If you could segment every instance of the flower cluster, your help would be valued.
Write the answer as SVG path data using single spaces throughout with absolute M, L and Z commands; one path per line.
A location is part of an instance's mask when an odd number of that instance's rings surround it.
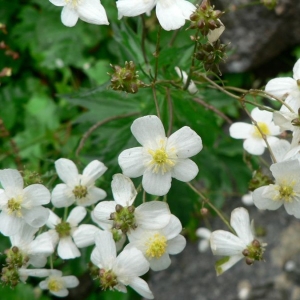
M 104 174 L 107 169 L 103 163 L 97 160 L 91 161 L 80 174 L 74 162 L 65 158 L 58 159 L 54 164 L 58 177 L 62 182 L 53 187 L 52 194 L 44 185 L 35 183 L 24 187 L 23 177 L 18 171 L 9 169 L 0 170 L 0 182 L 3 188 L 0 192 L 0 232 L 10 238 L 11 247 L 5 251 L 6 263 L 1 272 L 1 282 L 14 287 L 20 282 L 26 282 L 29 275 L 45 279 L 38 284 L 41 289 L 46 290 L 58 297 L 68 296 L 68 289 L 80 285 L 78 280 L 74 275 L 63 276 L 62 270 L 52 269 L 46 269 L 48 257 L 67 260 L 81 256 L 81 248 L 94 246 L 91 256 L 91 274 L 99 283 L 102 289 L 117 290 L 126 293 L 126 286 L 130 286 L 146 299 L 154 299 L 147 283 L 140 277 L 150 270 L 159 271 L 168 268 L 171 263 L 170 255 L 178 254 L 185 248 L 186 240 L 181 234 L 182 226 L 178 218 L 172 214 L 167 203 L 157 199 L 137 205 L 135 201 L 138 194 L 132 181 L 128 176 L 135 177 L 143 176 L 142 182 L 145 192 L 154 195 L 166 195 L 171 187 L 171 177 L 188 182 L 198 174 L 198 166 L 188 158 L 202 150 L 202 142 L 197 133 L 188 127 L 183 127 L 167 138 L 163 125 L 158 117 L 152 115 L 139 118 L 132 123 L 131 131 L 142 146 L 123 151 L 119 157 L 119 162 L 124 174 L 114 174 L 111 187 L 114 200 L 104 200 L 107 192 L 96 186 L 97 179 Z M 94 224 L 86 224 L 85 221 L 88 211 Z M 43 206 L 53 204 L 53 209 Z

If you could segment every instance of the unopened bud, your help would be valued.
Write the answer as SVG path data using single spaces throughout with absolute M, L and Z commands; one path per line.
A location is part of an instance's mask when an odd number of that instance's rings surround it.
M 206 216 L 207 216 L 209 212 L 207 208 L 202 208 L 200 211 L 201 215 L 205 217 Z

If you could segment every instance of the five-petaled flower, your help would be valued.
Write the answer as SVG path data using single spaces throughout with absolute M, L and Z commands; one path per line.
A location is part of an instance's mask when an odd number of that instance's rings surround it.
M 171 186 L 172 177 L 184 182 L 188 182 L 195 178 L 198 172 L 198 167 L 189 157 L 193 156 L 200 152 L 202 148 L 202 141 L 199 135 L 189 127 L 185 126 L 174 133 L 167 139 L 164 128 L 162 123 L 158 117 L 154 115 L 150 115 L 136 119 L 131 126 L 131 130 L 133 134 L 142 147 L 137 147 L 125 150 L 119 156 L 118 160 L 124 174 L 127 176 L 135 178 L 143 175 L 142 181 L 143 187 L 147 193 L 159 196 L 167 194 Z

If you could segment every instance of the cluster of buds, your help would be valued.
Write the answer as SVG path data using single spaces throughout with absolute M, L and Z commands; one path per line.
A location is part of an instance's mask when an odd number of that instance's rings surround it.
M 227 45 L 223 44 L 220 43 L 220 40 L 217 40 L 217 41 L 213 43 L 199 44 L 197 51 L 195 55 L 195 58 L 203 62 L 204 67 L 208 72 L 208 70 L 212 70 L 215 68 L 220 72 L 219 68 L 218 66 L 220 62 L 224 62 L 226 58 L 226 49 Z
M 42 184 L 43 180 L 42 182 L 41 176 L 38 172 L 32 171 L 25 169 L 24 171 L 20 171 L 20 172 L 22 176 L 24 181 L 24 185 L 25 187 L 30 185 L 33 184 Z
M 1 282 L 6 285 L 8 285 L 12 287 L 14 287 L 18 284 L 19 280 L 19 276 L 18 269 L 24 267 L 22 266 L 26 266 L 29 260 L 29 257 L 24 255 L 19 249 L 19 248 L 15 246 L 5 251 L 6 259 L 5 258 L 6 265 L 2 268 L 1 277 Z
M 210 30 L 214 30 L 221 27 L 223 25 L 219 18 L 220 18 L 223 13 L 219 10 L 214 10 L 214 6 L 211 6 L 209 0 L 203 0 L 201 4 L 197 7 L 196 11 L 190 16 L 191 24 L 189 28 L 190 29 L 199 29 L 202 34 L 206 36 L 209 32 Z
M 111 88 L 114 90 L 124 91 L 128 93 L 137 93 L 138 89 L 139 88 L 144 86 L 144 83 L 138 79 L 139 77 L 137 73 L 138 73 L 135 69 L 135 64 L 131 61 L 129 62 L 125 62 L 125 67 L 123 68 L 119 66 L 115 65 L 111 65 L 112 69 L 113 67 L 114 73 L 112 74 L 107 74 L 111 76 Z
M 261 170 L 258 170 L 254 172 L 252 178 L 249 183 L 248 186 L 249 191 L 253 191 L 258 188 L 262 186 L 268 185 L 273 183 L 272 179 L 268 176 L 262 173 Z
M 248 265 L 252 265 L 254 262 L 255 261 L 259 261 L 263 260 L 263 254 L 265 250 L 264 246 L 267 244 L 262 244 L 257 240 L 256 239 L 252 241 L 252 242 L 247 248 L 243 250 L 242 254 L 245 256 L 245 260 Z
M 117 204 L 115 210 L 115 212 L 111 213 L 110 218 L 110 219 L 114 221 L 113 224 L 113 228 L 119 230 L 120 230 L 124 233 L 126 233 L 131 229 L 135 229 L 136 227 L 134 214 L 135 208 L 136 207 L 132 206 L 124 207 L 119 204 Z

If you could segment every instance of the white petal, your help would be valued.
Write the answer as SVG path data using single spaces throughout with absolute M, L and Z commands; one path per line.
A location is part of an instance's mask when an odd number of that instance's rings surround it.
M 211 249 L 214 255 L 221 255 L 226 256 L 241 255 L 243 250 L 247 247 L 247 244 L 242 240 L 238 237 L 229 232 L 221 230 L 213 231 L 210 240 Z
M 61 158 L 56 161 L 55 164 L 56 171 L 60 179 L 65 183 L 69 185 L 77 185 L 79 180 L 78 170 L 76 166 L 73 161 L 69 160 L 70 159 Z M 63 11 L 64 11 L 66 7 L 64 7 Z
M 49 276 L 50 272 L 50 270 L 44 269 L 26 269 L 20 268 L 18 271 L 19 275 L 22 276 L 28 276 L 41 277 L 45 277 Z
M 86 214 L 87 213 L 85 208 L 80 206 L 73 208 L 68 217 L 66 221 L 68 222 L 74 226 L 76 226 L 85 218 Z
M 186 245 L 186 239 L 181 235 L 179 235 L 174 238 L 170 240 L 168 240 L 168 245 L 167 249 L 168 253 L 172 255 L 177 254 L 181 252 L 182 252 Z
M 171 176 L 176 179 L 184 182 L 188 182 L 194 179 L 197 175 L 199 170 L 197 164 L 192 161 L 193 160 L 187 159 L 182 159 L 184 160 L 179 160 L 174 167 L 171 172 L 172 175 Z
M 284 157 L 288 152 L 289 151 L 291 146 L 289 142 L 286 140 L 279 140 L 273 143 L 272 144 L 271 148 L 277 162 L 279 162 L 283 161 Z
M 46 224 L 47 221 L 49 217 L 49 211 L 48 209 L 41 206 L 38 206 L 34 207 L 29 210 L 22 210 L 24 219 L 30 226 L 35 227 L 40 227 Z
M 106 268 L 111 269 L 114 262 L 116 258 L 116 246 L 112 236 L 111 232 L 105 231 L 100 231 L 95 234 L 95 239 L 96 247 L 93 251 L 91 257 L 92 262 L 97 266 L 106 269 Z
M 124 175 L 134 178 L 141 176 L 144 173 L 145 169 L 144 162 L 143 164 L 144 159 L 143 148 L 141 147 L 137 147 L 125 150 L 120 154 L 118 158 L 118 162 L 121 168 Z
M 89 206 L 95 204 L 99 201 L 103 199 L 107 196 L 106 192 L 102 189 L 93 186 L 88 189 L 88 195 L 86 198 L 78 199 L 77 200 L 77 204 L 83 206 Z
M 49 209 L 48 208 L 49 214 L 49 216 L 47 221 L 46 224 L 49 228 L 54 229 L 56 225 L 60 223 L 61 222 L 61 218 L 60 218 L 53 212 Z
M 158 201 L 150 201 L 152 202 L 147 202 L 142 204 L 136 208 L 135 212 L 135 216 L 136 222 L 141 228 L 146 229 L 159 229 L 164 227 L 169 223 L 171 216 L 171 214 L 168 206 L 167 203 Z
M 152 10 L 152 9 L 155 5 L 155 0 L 146 1 L 134 0 L 118 0 L 116 3 L 118 11 L 118 15 L 119 19 L 123 17 L 123 16 L 134 17 Z
M 276 180 L 283 178 L 286 181 L 291 182 L 295 181 L 296 177 L 298 179 L 297 182 L 299 181 L 300 177 L 300 165 L 298 160 L 297 159 L 295 160 L 285 161 L 277 163 L 271 165 L 270 169 L 272 173 Z
M 276 201 L 273 200 L 268 198 L 263 197 L 264 190 L 268 187 L 266 186 L 262 186 L 254 191 L 252 195 L 253 197 L 253 201 L 255 206 L 260 209 L 264 209 L 275 210 L 279 208 L 283 203 L 283 202 L 278 200 Z
M 201 238 L 205 239 L 209 239 L 211 234 L 211 231 L 208 229 L 204 227 L 201 227 L 196 230 L 196 235 Z
M 251 111 L 251 115 L 254 120 L 258 122 L 262 122 L 267 123 L 271 122 L 273 118 L 273 113 L 265 110 L 261 110 L 257 107 Z
M 280 98 L 284 96 L 285 94 L 289 94 L 293 89 L 297 88 L 297 85 L 295 80 L 291 78 L 287 77 L 283 77 L 281 78 L 277 78 L 270 80 L 267 84 L 265 88 L 265 91 L 272 95 L 273 95 Z
M 244 257 L 243 255 L 236 255 L 228 258 L 228 260 L 224 262 L 220 265 L 216 266 L 217 276 L 218 274 L 218 276 L 222 274 L 230 268 Z
M 57 253 L 58 251 L 58 256 L 62 258 L 63 259 L 72 259 L 80 256 L 81 254 L 80 252 L 74 243 L 71 237 L 63 237 L 65 238 L 61 238 L 58 244 Z
M 122 174 L 115 174 L 112 181 L 111 186 L 113 195 L 115 200 L 117 204 L 119 204 L 123 206 L 128 206 L 132 205 L 134 201 L 137 194 L 137 192 L 130 178 L 127 177 Z
M 147 299 L 154 299 L 154 297 L 150 289 L 149 288 L 148 284 L 142 279 L 138 277 L 133 277 L 130 283 L 130 286 L 138 293 L 142 296 Z
M 241 122 L 236 122 L 231 125 L 229 129 L 229 133 L 232 138 L 239 139 L 245 139 L 249 137 L 250 136 L 253 129 L 253 125 Z
M 78 20 L 79 16 L 77 10 L 73 9 L 72 6 L 68 5 L 66 5 L 65 7 L 64 5 L 61 15 L 61 19 L 62 23 L 66 26 L 71 27 L 75 26 Z
M 95 161 L 90 162 L 83 171 L 83 175 L 81 179 L 81 185 L 88 186 L 93 185 L 96 180 L 97 179 L 104 174 L 107 169 L 107 167 L 101 162 L 97 160 L 93 160 Z
M 166 195 L 169 191 L 171 187 L 171 180 L 172 180 L 171 176 L 171 172 L 168 172 L 162 175 L 163 174 L 157 173 L 153 173 L 152 170 L 148 169 L 144 172 L 142 183 L 143 187 L 146 192 L 153 195 L 160 196 Z
M 64 282 L 66 287 L 69 288 L 74 288 L 78 286 L 79 285 L 79 281 L 77 277 L 73 276 L 63 276 L 62 278 Z
M 3 235 L 7 236 L 11 236 L 19 232 L 24 224 L 24 220 L 21 218 L 15 217 L 11 215 L 6 214 L 3 210 L 0 215 L 0 231 Z
M 81 248 L 89 246 L 94 244 L 95 242 L 95 233 L 99 231 L 100 229 L 97 227 L 93 225 L 87 224 L 82 224 L 76 229 L 72 235 L 74 241 L 77 247 Z
M 151 270 L 155 271 L 159 271 L 167 269 L 171 264 L 171 260 L 168 253 L 164 253 L 160 258 L 153 258 L 149 260 Z
M 65 6 L 66 5 L 66 1 L 64 0 L 49 0 L 50 2 L 56 6 Z
M 243 207 L 239 207 L 239 208 L 234 209 L 231 214 L 231 216 L 230 223 L 233 228 L 237 234 L 239 238 L 243 240 L 247 245 L 252 242 L 254 238 L 251 229 L 249 215 L 248 211 L 244 208 Z
M 293 78 L 296 80 L 300 79 L 300 60 L 298 59 L 293 68 Z
M 173 238 L 177 236 L 182 230 L 182 226 L 180 221 L 175 215 L 171 215 L 170 221 L 169 222 L 161 231 L 167 238 L 168 240 Z
M 131 129 L 132 133 L 137 140 L 142 146 L 146 146 L 150 148 L 156 148 L 157 142 L 157 140 L 164 139 L 165 137 L 165 131 L 163 125 L 161 121 L 157 116 L 153 115 L 148 115 L 150 116 L 145 116 L 137 119 L 132 123 Z
M 65 288 L 60 289 L 62 290 L 56 291 L 50 291 L 50 293 L 58 297 L 66 297 L 69 293 L 69 291 Z
M 108 224 L 111 226 L 113 223 L 113 222 L 110 218 L 111 213 L 115 212 L 115 208 L 117 203 L 114 201 L 102 201 L 96 206 L 93 212 L 93 219 L 101 228 L 103 223 Z M 106 228 L 108 227 L 103 227 Z
M 202 142 L 202 141 L 199 135 L 189 127 L 185 126 L 178 130 L 169 137 L 167 143 L 167 151 L 173 148 L 174 148 L 179 158 L 187 158 L 195 155 L 201 151 L 203 147 Z
M 224 32 L 225 28 L 224 24 L 219 20 L 218 20 L 221 24 L 222 25 L 218 28 L 211 30 L 210 29 L 207 35 L 208 41 L 211 43 L 213 43 L 218 40 L 222 33 Z
M 126 285 L 125 281 L 128 281 L 128 277 L 142 276 L 143 275 L 149 270 L 149 264 L 148 262 L 143 255 L 141 251 L 135 248 L 130 248 L 132 249 L 126 249 L 121 252 L 118 256 L 114 267 L 114 271 L 118 274 L 118 278 L 120 282 Z
M 55 186 L 52 192 L 51 201 L 53 205 L 54 206 L 58 208 L 64 207 L 68 207 L 74 203 L 75 201 L 75 197 L 72 191 L 72 189 L 65 184 L 59 184 Z
M 48 204 L 50 201 L 50 193 L 48 189 L 44 186 L 40 184 L 34 184 L 27 186 L 24 190 L 23 198 L 24 204 L 22 205 L 27 206 L 35 206 Z
M 5 190 L 8 189 L 12 188 L 18 190 L 18 191 L 23 189 L 23 179 L 21 175 L 17 170 L 9 169 L 3 169 L 5 170 L 0 170 L 0 181 L 2 186 Z
M 264 143 L 263 139 L 253 138 L 247 138 L 243 143 L 243 148 L 249 153 L 255 155 L 261 155 L 264 153 L 265 149 L 265 141 Z
M 93 24 L 102 25 L 107 25 L 109 24 L 106 13 L 104 8 L 99 1 L 100 0 L 91 0 L 87 1 L 83 1 L 81 4 L 80 2 L 77 9 L 78 11 L 79 18 L 86 22 Z
M 47 257 L 43 255 L 37 254 L 35 255 L 31 255 L 29 260 L 28 263 L 30 265 L 31 265 L 36 268 L 41 268 L 45 266 L 47 262 Z M 54 253 L 54 250 L 53 251 Z

